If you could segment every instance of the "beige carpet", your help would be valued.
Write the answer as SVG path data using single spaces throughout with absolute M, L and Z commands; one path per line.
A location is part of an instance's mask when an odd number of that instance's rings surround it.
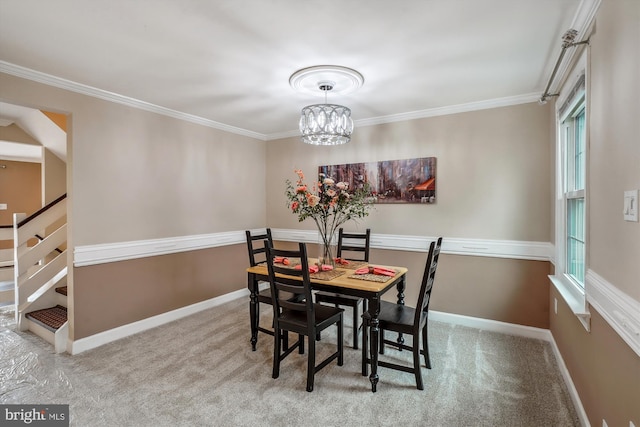
M 306 357 L 294 353 L 283 362 L 279 379 L 271 379 L 272 337 L 260 333 L 257 352 L 251 352 L 247 297 L 78 355 L 54 354 L 51 346 L 32 334 L 15 331 L 12 310 L 0 307 L 0 404 L 70 404 L 71 425 L 80 426 L 470 426 L 575 426 L 579 423 L 549 343 L 437 322 L 430 322 L 430 342 L 432 370 L 423 369 L 424 392 L 416 390 L 413 375 L 381 368 L 377 394 L 371 393 L 369 379 L 360 375 L 360 352 L 345 344 L 345 365 L 339 368 L 334 362 L 316 375 L 315 388 L 311 394 L 305 391 Z M 335 328 L 329 328 L 318 345 L 321 355 L 329 353 L 335 340 Z M 410 362 L 411 354 L 389 349 L 383 357 Z M 351 343 L 350 312 L 345 317 L 345 343 Z M 263 309 L 262 323 L 270 324 L 271 312 Z

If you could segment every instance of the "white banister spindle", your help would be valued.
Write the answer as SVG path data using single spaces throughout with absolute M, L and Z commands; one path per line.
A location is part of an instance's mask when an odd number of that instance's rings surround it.
M 19 244 L 18 223 L 28 216 L 24 213 L 14 213 L 13 218 L 13 228 L 14 250 L 14 291 L 15 304 L 16 308 L 15 313 L 16 322 L 19 322 L 20 316 L 18 308 L 23 300 L 26 301 L 26 298 L 20 292 L 18 277 L 19 276 L 18 272 L 20 256 L 25 252 L 26 246 L 26 240 L 23 244 Z
M 14 246 L 14 281 L 16 312 L 16 320 L 19 330 L 26 330 L 29 322 L 25 322 L 25 314 L 30 311 L 48 307 L 51 301 L 50 292 L 60 281 L 61 275 L 66 275 L 67 257 L 67 251 L 63 250 L 67 239 L 67 225 L 64 220 L 66 216 L 66 197 L 52 205 L 47 207 L 20 226 L 18 225 L 28 217 L 24 214 L 14 214 L 13 234 Z M 45 237 L 45 230 L 52 230 L 55 224 L 56 228 Z M 35 242 L 32 246 L 28 242 Z

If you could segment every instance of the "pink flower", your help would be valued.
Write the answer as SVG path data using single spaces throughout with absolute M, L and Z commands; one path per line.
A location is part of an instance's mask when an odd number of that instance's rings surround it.
M 297 201 L 294 201 L 293 203 L 292 201 L 291 208 L 294 213 L 298 208 L 299 204 Z
M 331 189 L 329 189 L 329 191 L 328 189 L 326 193 L 329 197 L 333 197 L 332 198 L 336 196 L 336 194 L 337 194 L 335 190 Z
M 323 182 L 324 185 L 332 185 L 336 182 L 331 178 L 328 178 L 328 177 L 324 179 Z
M 348 187 L 348 183 L 344 182 L 338 182 L 336 185 L 336 187 L 340 190 L 346 190 Z
M 320 200 L 319 196 L 308 194 L 307 199 L 310 207 L 313 207 L 317 206 Z
M 299 193 L 305 193 L 307 190 L 307 186 L 305 185 L 301 185 L 296 188 L 296 192 Z

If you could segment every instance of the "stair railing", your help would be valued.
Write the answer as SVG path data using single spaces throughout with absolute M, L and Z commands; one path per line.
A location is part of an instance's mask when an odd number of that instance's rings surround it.
M 26 312 L 44 308 L 51 303 L 43 297 L 47 291 L 54 287 L 62 280 L 66 280 L 67 258 L 67 250 L 58 249 L 66 246 L 67 234 L 66 214 L 67 210 L 65 194 L 28 217 L 24 214 L 14 214 L 13 232 L 14 236 L 14 269 L 16 316 L 16 320 L 19 330 L 27 330 L 27 323 L 25 317 Z M 40 240 L 39 236 L 45 235 L 46 230 L 51 231 Z M 53 231 L 49 230 L 53 227 L 58 227 Z M 38 243 L 30 245 L 34 240 Z

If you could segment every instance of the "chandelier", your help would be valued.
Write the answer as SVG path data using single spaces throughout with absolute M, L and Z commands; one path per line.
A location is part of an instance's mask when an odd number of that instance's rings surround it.
M 332 104 L 327 104 L 326 97 L 326 93 L 333 89 L 333 82 L 320 82 L 319 87 L 325 94 L 325 104 L 315 104 L 307 106 L 302 109 L 301 117 L 299 123 L 299 128 L 303 142 L 315 145 L 337 145 L 349 142 L 353 128 L 353 122 L 351 118 L 351 110 L 344 106 Z
M 302 109 L 299 125 L 302 141 L 307 144 L 318 145 L 339 145 L 349 142 L 353 131 L 353 121 L 351 117 L 351 110 L 345 106 L 327 103 L 327 94 L 331 91 L 341 94 L 349 93 L 361 86 L 364 80 L 361 74 L 354 70 L 348 68 L 336 66 L 319 66 L 302 69 L 293 74 L 290 79 L 290 84 L 296 91 L 316 95 L 324 95 L 325 103 L 308 105 Z

